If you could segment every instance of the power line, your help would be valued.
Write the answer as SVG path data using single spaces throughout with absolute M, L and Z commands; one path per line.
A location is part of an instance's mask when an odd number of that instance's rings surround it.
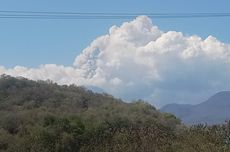
M 145 12 L 137 13 L 114 13 L 98 12 L 59 12 L 43 11 L 14 11 L 10 10 L 6 11 L 1 11 L 0 9 L 0 13 L 9 13 L 26 14 L 75 14 L 88 15 L 86 14 L 91 15 L 96 15 L 94 14 L 100 15 L 98 14 L 103 15 L 139 15 L 143 14 L 150 15 L 226 15 L 226 14 L 230 15 L 230 13 L 149 13 Z
M 226 17 L 230 17 L 230 13 L 111 13 L 99 12 L 101 13 L 95 12 L 84 12 L 86 13 L 80 12 L 58 12 L 38 11 L 14 11 L 10 10 L 12 11 L 0 11 L 0 18 L 3 19 L 131 19 L 141 15 L 146 15 L 151 18 L 163 18 L 161 19 L 168 18 L 213 18 Z

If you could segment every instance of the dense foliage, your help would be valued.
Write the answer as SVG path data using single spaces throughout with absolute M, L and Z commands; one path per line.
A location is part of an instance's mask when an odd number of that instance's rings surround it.
M 0 79 L 0 152 L 195 152 L 217 152 L 230 151 L 229 145 L 225 145 L 226 133 L 227 131 L 225 126 L 211 126 L 199 125 L 188 128 L 181 124 L 179 120 L 173 115 L 166 113 L 161 113 L 149 104 L 142 101 L 135 101 L 131 103 L 126 103 L 107 94 L 102 94 L 94 93 L 82 87 L 78 87 L 73 85 L 67 86 L 65 85 L 61 86 L 49 81 L 32 81 L 22 78 L 15 78 L 4 75 Z

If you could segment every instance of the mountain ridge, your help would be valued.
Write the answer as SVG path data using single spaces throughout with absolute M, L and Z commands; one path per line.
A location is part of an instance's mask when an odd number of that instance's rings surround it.
M 215 94 L 202 103 L 196 105 L 182 104 L 170 104 L 166 105 L 160 109 L 163 112 L 169 112 L 175 115 L 179 118 L 186 124 L 197 124 L 201 123 L 214 124 L 224 123 L 226 119 L 227 120 L 230 119 L 230 91 L 220 91 Z

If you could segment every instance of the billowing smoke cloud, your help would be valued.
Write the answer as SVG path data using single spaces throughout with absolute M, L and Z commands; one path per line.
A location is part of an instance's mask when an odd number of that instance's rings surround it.
M 173 102 L 182 103 L 195 103 L 203 101 L 210 95 L 218 91 L 225 90 L 230 90 L 230 81 L 228 81 L 230 74 L 230 45 L 222 43 L 214 37 L 210 36 L 205 39 L 195 35 L 187 36 L 180 32 L 172 31 L 163 32 L 157 26 L 153 25 L 150 19 L 145 16 L 141 16 L 130 22 L 123 23 L 120 27 L 116 26 L 111 27 L 108 34 L 97 38 L 75 59 L 73 66 L 68 67 L 52 64 L 46 65 L 42 65 L 38 68 L 34 69 L 17 66 L 11 70 L 0 66 L 0 74 L 6 74 L 14 76 L 22 76 L 27 78 L 36 80 L 40 79 L 44 80 L 49 79 L 62 84 L 92 85 L 102 88 L 107 92 L 124 99 L 135 99 L 140 98 L 145 99 L 158 106 Z

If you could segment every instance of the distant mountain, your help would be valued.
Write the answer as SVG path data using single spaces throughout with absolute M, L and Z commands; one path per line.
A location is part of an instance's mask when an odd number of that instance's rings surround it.
M 223 91 L 218 93 L 217 93 L 204 102 L 196 105 L 173 104 L 169 104 L 161 108 L 162 113 L 163 112 L 167 112 L 172 113 L 182 120 L 184 123 L 189 124 L 196 124 L 200 123 L 215 124 L 222 123 L 226 120 L 230 120 L 230 91 Z
M 101 88 L 91 85 L 88 85 L 84 87 L 88 90 L 94 91 L 92 92 L 96 93 L 105 93 L 105 91 Z

